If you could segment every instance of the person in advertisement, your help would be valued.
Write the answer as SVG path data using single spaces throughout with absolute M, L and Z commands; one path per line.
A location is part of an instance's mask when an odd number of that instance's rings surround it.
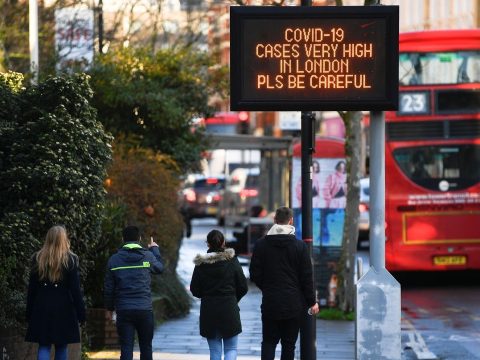
M 329 175 L 326 179 L 323 190 L 323 194 L 325 203 L 325 207 L 322 211 L 321 242 L 322 246 L 341 246 L 344 220 L 346 203 L 347 184 L 346 181 L 346 166 L 344 160 L 341 160 L 336 163 L 334 172 Z
M 302 241 L 297 240 L 293 224 L 293 211 L 287 207 L 281 207 L 276 210 L 274 224 L 268 232 L 266 236 L 258 240 L 252 254 L 250 266 L 250 278 L 262 292 L 262 335 L 261 360 L 274 360 L 277 343 L 281 341 L 282 351 L 281 360 L 293 360 L 296 340 L 298 336 L 301 320 L 306 312 L 313 315 L 318 313 L 319 309 L 315 296 L 311 261 L 306 244 Z
M 313 159 L 312 166 L 312 208 L 318 208 L 322 207 L 322 202 L 321 195 L 322 191 L 321 180 L 321 176 L 320 172 L 321 170 L 319 161 Z M 299 207 L 301 207 L 302 198 L 301 183 L 301 177 L 299 177 L 297 183 L 295 190 L 296 195 Z
M 336 164 L 335 168 L 335 172 L 329 175 L 326 180 L 324 187 L 324 193 L 323 191 L 326 207 L 327 208 L 344 209 L 346 206 L 346 194 L 347 190 L 346 177 L 346 168 L 345 161 L 341 160 Z

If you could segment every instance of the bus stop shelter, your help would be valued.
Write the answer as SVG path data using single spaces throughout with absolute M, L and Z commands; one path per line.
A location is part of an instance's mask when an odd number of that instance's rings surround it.
M 268 212 L 274 211 L 278 206 L 288 206 L 290 202 L 290 166 L 293 137 L 280 137 L 241 135 L 233 135 L 213 134 L 209 136 L 210 142 L 210 149 L 241 150 L 260 150 L 261 154 L 260 167 L 260 174 L 261 172 L 259 191 L 260 203 L 263 204 Z

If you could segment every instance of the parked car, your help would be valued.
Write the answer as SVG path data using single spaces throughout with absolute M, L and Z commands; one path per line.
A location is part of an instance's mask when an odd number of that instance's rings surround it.
M 182 191 L 183 202 L 182 207 L 187 215 L 190 219 L 197 218 L 212 217 L 216 217 L 219 210 L 219 204 L 222 196 L 222 192 L 225 186 L 225 177 L 221 176 L 213 176 L 209 177 L 197 176 L 193 182 L 187 183 Z
M 237 223 L 246 221 L 248 218 L 252 207 L 260 204 L 259 195 L 259 184 L 260 170 L 257 166 L 256 168 L 237 168 L 229 175 L 221 201 L 221 209 L 219 213 L 218 220 L 219 224 L 223 224 L 227 220 L 228 225 L 236 225 Z
M 370 228 L 369 223 L 369 194 L 370 196 L 369 187 L 369 178 L 362 178 L 360 181 L 360 194 L 359 213 L 360 211 L 359 218 L 359 242 L 358 240 L 359 247 L 363 245 L 364 246 L 366 240 L 369 240 L 369 232 Z

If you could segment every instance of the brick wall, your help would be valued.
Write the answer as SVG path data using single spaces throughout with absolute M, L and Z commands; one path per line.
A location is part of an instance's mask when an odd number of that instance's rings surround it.
M 88 342 L 89 348 L 90 350 L 109 349 L 115 349 L 119 348 L 119 343 L 118 336 L 115 324 L 113 321 L 107 319 L 107 311 L 104 309 L 87 309 L 87 328 L 89 337 Z

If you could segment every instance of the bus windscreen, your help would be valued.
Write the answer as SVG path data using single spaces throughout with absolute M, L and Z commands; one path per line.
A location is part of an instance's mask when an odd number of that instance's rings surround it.
M 405 86 L 435 84 L 446 84 L 475 83 L 480 82 L 480 51 L 463 51 L 457 52 L 405 53 L 400 54 L 399 59 L 399 78 L 400 86 Z
M 480 146 L 467 144 L 455 145 L 435 145 L 398 148 L 393 153 L 396 162 L 403 173 L 412 181 L 416 184 L 430 190 L 440 191 L 455 190 L 463 190 L 480 182 L 480 169 L 478 165 L 480 162 Z

